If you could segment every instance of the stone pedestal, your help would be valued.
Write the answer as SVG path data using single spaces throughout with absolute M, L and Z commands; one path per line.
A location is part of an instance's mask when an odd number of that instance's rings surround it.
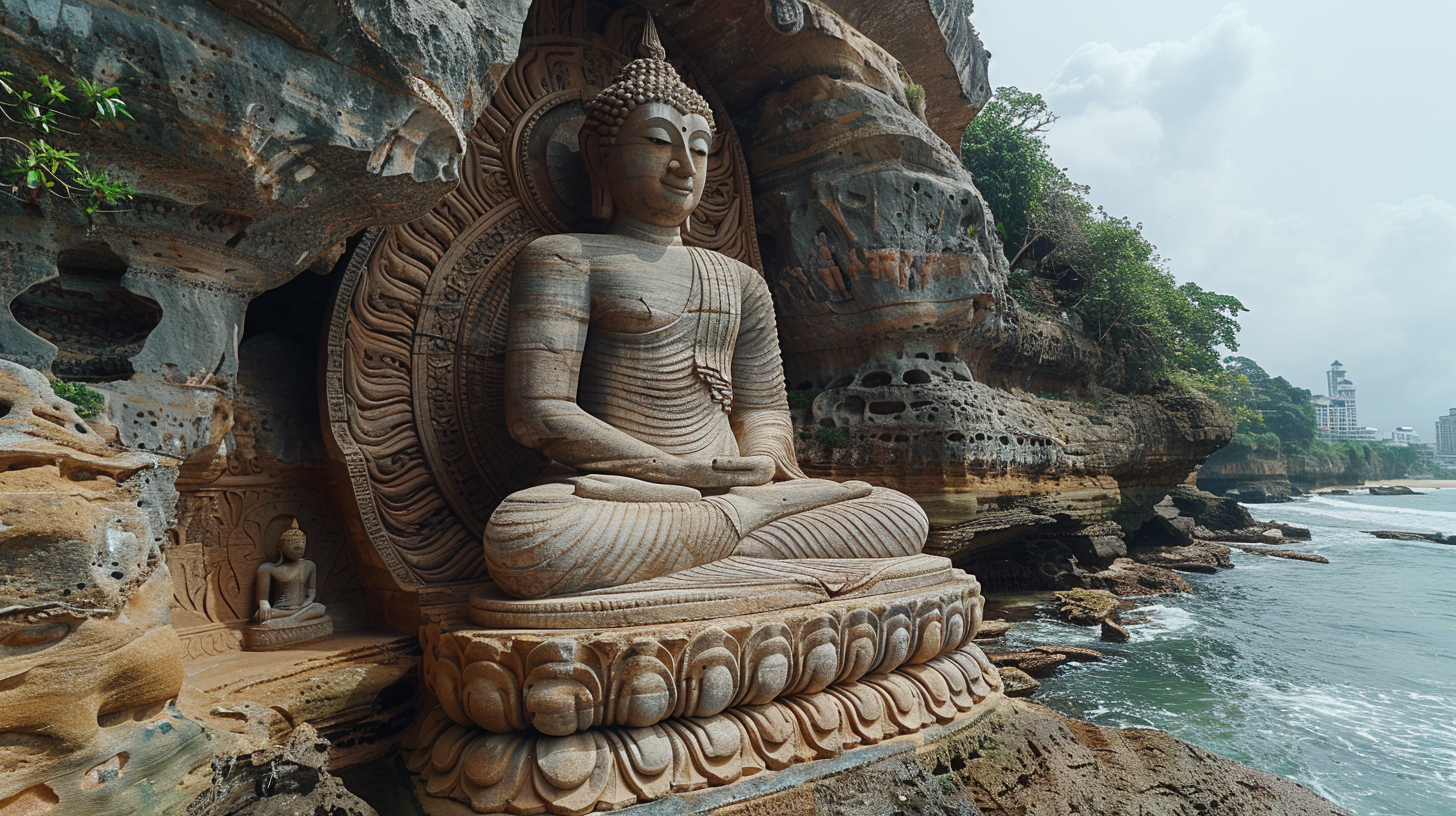
M 434 698 L 406 738 L 409 767 L 420 781 L 422 798 L 463 801 L 477 812 L 542 812 L 573 814 L 615 809 L 679 792 L 722 785 L 955 720 L 1000 691 L 999 676 L 972 641 L 984 605 L 977 582 L 941 558 L 924 555 L 890 559 L 766 561 L 738 557 L 652 581 L 564 598 L 514 602 L 484 587 L 472 596 L 472 619 L 492 628 L 426 628 L 424 677 Z M 530 620 L 531 630 L 499 625 Z
M 325 640 L 333 635 L 333 623 L 330 616 L 325 616 L 289 625 L 276 622 L 242 627 L 242 648 L 247 651 L 272 651 L 292 648 Z

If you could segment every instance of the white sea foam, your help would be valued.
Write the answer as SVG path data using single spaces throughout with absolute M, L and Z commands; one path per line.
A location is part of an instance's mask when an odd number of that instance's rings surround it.
M 1288 511 L 1280 513 L 1254 511 L 1265 518 L 1271 515 L 1298 523 L 1308 523 L 1314 526 L 1344 526 L 1352 524 L 1371 529 L 1414 529 L 1424 532 L 1456 533 L 1456 512 L 1358 503 L 1336 500 L 1323 497 L 1314 497 L 1306 502 L 1288 506 Z
M 1128 626 L 1132 642 L 1137 643 L 1162 640 L 1198 627 L 1200 623 L 1192 613 L 1182 608 L 1159 604 L 1152 604 L 1134 609 L 1130 614 L 1146 615 L 1145 622 L 1132 624 Z

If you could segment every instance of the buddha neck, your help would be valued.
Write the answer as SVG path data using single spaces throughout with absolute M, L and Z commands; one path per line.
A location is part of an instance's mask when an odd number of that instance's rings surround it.
M 666 227 L 651 223 L 625 212 L 618 211 L 614 214 L 607 227 L 606 231 L 610 234 L 663 246 L 682 246 L 681 230 L 680 226 Z

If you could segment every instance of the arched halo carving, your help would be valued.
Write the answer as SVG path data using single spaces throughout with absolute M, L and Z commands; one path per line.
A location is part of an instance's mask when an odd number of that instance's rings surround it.
M 406 224 L 369 230 L 353 252 L 335 300 L 326 353 L 326 395 L 331 435 L 345 463 L 364 527 L 386 568 L 405 586 L 476 580 L 487 575 L 480 538 L 490 514 L 504 496 L 531 483 L 546 462 L 510 438 L 502 418 L 501 387 L 510 272 L 518 251 L 541 234 L 598 230 L 589 217 L 589 190 L 576 136 L 584 116 L 581 103 L 606 85 L 630 57 L 644 22 L 643 12 L 628 8 L 612 14 L 600 33 L 586 30 L 588 0 L 538 0 L 530 14 L 518 59 L 501 82 L 494 100 L 470 133 L 459 186 L 422 217 Z M 711 248 L 760 269 L 742 151 L 725 112 L 669 37 L 663 37 L 670 59 L 711 104 L 721 132 L 710 159 L 702 202 L 694 214 L 684 243 Z

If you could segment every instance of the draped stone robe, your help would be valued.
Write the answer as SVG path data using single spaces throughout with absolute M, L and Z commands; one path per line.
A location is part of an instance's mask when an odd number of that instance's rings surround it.
M 579 478 L 582 472 L 554 464 L 538 485 L 510 495 L 492 515 L 485 534 L 485 552 L 492 577 L 504 591 L 523 598 L 556 595 L 648 579 L 740 554 L 771 558 L 888 557 L 920 552 L 929 523 L 916 502 L 897 492 L 877 487 L 864 496 L 808 509 L 747 531 L 727 497 L 686 487 L 655 484 L 617 475 L 615 485 L 624 487 L 605 499 Z M 685 309 L 668 323 L 641 332 L 606 327 L 598 314 L 590 314 L 574 402 L 585 413 L 665 453 L 695 459 L 762 454 L 773 458 L 779 480 L 805 479 L 796 462 L 772 303 L 765 281 L 752 269 L 713 251 L 691 248 L 692 279 Z M 579 260 L 563 256 L 559 243 L 542 257 L 529 246 L 517 264 L 507 351 L 529 341 L 521 325 L 532 317 L 517 301 L 530 303 L 529 309 L 551 308 L 550 273 Z

